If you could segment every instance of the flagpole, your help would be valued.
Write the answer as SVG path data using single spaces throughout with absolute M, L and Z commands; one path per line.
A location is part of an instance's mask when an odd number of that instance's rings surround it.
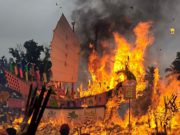
M 130 121 L 130 97 L 129 99 L 129 134 L 131 132 L 131 128 Z

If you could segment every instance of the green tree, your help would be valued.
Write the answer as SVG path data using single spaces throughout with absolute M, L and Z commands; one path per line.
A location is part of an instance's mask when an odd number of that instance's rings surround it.
M 23 61 L 24 59 L 25 61 L 25 56 L 24 51 L 23 51 L 18 48 L 9 48 L 9 52 L 12 56 L 14 59 L 14 61 L 19 62 Z
M 24 44 L 24 47 L 26 50 L 25 56 L 28 63 L 31 63 L 36 65 L 41 61 L 40 58 L 41 54 L 44 50 L 44 48 L 41 44 L 41 46 L 37 46 L 39 45 L 34 41 L 32 40 L 28 40 L 30 41 L 26 41 Z
M 167 77 L 173 75 L 177 74 L 178 75 L 177 79 L 180 80 L 180 52 L 177 52 L 177 54 L 175 60 L 171 63 L 170 67 L 166 68 L 165 72 L 169 73 L 167 75 Z
M 51 74 L 50 70 L 52 65 L 50 59 L 50 57 L 49 48 L 42 46 L 44 45 L 39 45 L 33 40 L 28 40 L 30 41 L 26 41 L 23 46 L 24 47 L 24 51 L 23 49 L 15 48 L 9 48 L 9 52 L 12 56 L 14 60 L 18 63 L 23 63 L 23 65 L 28 65 L 29 68 L 31 68 L 33 64 L 34 65 L 36 70 L 39 69 L 41 77 L 42 79 L 42 74 L 45 73 L 47 74 L 47 78 L 49 81 Z

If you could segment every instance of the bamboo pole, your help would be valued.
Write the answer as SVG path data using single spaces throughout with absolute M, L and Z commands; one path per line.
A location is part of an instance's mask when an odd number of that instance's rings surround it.
M 37 102 L 35 106 L 32 118 L 31 122 L 28 128 L 28 132 L 27 130 L 28 135 L 33 135 L 36 133 L 32 130 L 34 129 L 36 125 L 35 125 L 37 118 L 37 117 L 39 113 L 40 108 L 42 103 L 44 94 L 46 89 L 45 86 L 43 86 L 39 97 L 38 98 Z

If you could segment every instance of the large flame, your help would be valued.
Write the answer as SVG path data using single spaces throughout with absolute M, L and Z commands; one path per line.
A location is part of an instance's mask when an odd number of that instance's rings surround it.
M 144 114 L 136 115 L 132 112 L 138 108 L 131 107 L 130 112 L 127 108 L 128 102 L 124 100 L 120 94 L 115 95 L 111 98 L 109 98 L 106 105 L 106 109 L 105 116 L 103 120 L 95 121 L 91 121 L 87 123 L 74 124 L 71 122 L 68 123 L 72 125 L 71 131 L 73 135 L 79 134 L 79 130 L 83 133 L 89 133 L 92 135 L 100 134 L 98 135 L 121 134 L 128 134 L 137 135 L 141 134 L 145 135 L 154 134 L 162 132 L 166 129 L 168 134 L 177 135 L 175 134 L 180 134 L 180 113 L 178 109 L 180 108 L 180 81 L 177 80 L 177 76 L 169 76 L 168 78 L 160 79 L 159 73 L 159 69 L 157 68 L 154 69 L 151 81 L 145 81 L 145 77 L 146 73 L 144 65 L 144 60 L 145 54 L 147 47 L 153 43 L 154 39 L 152 35 L 149 31 L 151 27 L 152 22 L 140 22 L 133 30 L 135 39 L 134 42 L 130 42 L 123 36 L 117 32 L 113 33 L 114 38 L 115 48 L 108 48 L 109 42 L 107 41 L 102 41 L 103 47 L 110 50 L 102 52 L 102 55 L 99 55 L 94 49 L 89 57 L 89 61 L 88 68 L 91 75 L 91 80 L 89 81 L 88 90 L 83 90 L 82 84 L 77 91 L 80 92 L 80 97 L 84 97 L 101 93 L 113 89 L 120 82 L 126 81 L 127 77 L 124 71 L 128 69 L 135 77 L 137 82 L 136 93 L 137 91 L 137 99 L 132 102 L 138 102 L 138 106 L 138 107 L 142 106 L 141 99 L 139 103 L 138 101 L 141 97 L 146 98 L 149 96 L 150 102 L 152 102 L 145 106 L 149 107 Z M 63 118 L 54 120 L 46 119 L 42 120 L 38 128 L 37 134 L 59 134 L 59 126 L 66 121 Z M 118 110 L 122 103 L 126 105 L 125 109 L 126 108 L 124 117 L 120 117 Z M 22 122 L 23 118 L 19 118 L 14 121 L 19 123 L 17 125 Z M 130 128 L 130 132 L 128 127 L 129 121 L 129 112 L 131 117 Z M 176 100 L 173 100 L 173 96 L 175 94 Z M 150 94 L 145 93 L 148 91 Z
M 152 22 L 140 22 L 134 29 L 133 31 L 135 36 L 135 40 L 134 43 L 127 41 L 125 37 L 117 33 L 118 32 L 113 33 L 114 37 L 115 44 L 115 48 L 111 54 L 105 52 L 104 51 L 102 56 L 100 57 L 94 49 L 91 54 L 90 54 L 88 67 L 91 75 L 92 79 L 89 83 L 88 90 L 81 91 L 80 94 L 81 97 L 92 95 L 95 95 L 109 90 L 113 88 L 117 85 L 117 83 L 124 81 L 126 79 L 126 75 L 123 72 L 126 68 L 127 65 L 129 69 L 135 76 L 137 81 L 137 92 L 144 90 L 146 86 L 146 82 L 144 81 L 145 71 L 144 64 L 144 60 L 145 52 L 147 47 L 152 44 L 154 39 L 152 35 L 149 31 L 151 27 Z M 103 42 L 104 46 L 107 48 L 108 44 L 107 42 Z
M 177 81 L 177 76 L 171 76 L 168 78 L 160 79 L 159 72 L 159 68 L 154 68 L 151 76 L 151 80 L 145 81 L 145 77 L 146 73 L 144 65 L 144 60 L 145 54 L 147 47 L 153 43 L 154 39 L 152 35 L 149 31 L 151 27 L 152 22 L 140 22 L 133 30 L 135 39 L 134 42 L 130 42 L 123 36 L 117 32 L 113 33 L 114 38 L 115 48 L 111 47 L 108 48 L 109 44 L 113 44 L 108 41 L 103 41 L 101 42 L 105 48 L 100 56 L 94 49 L 89 57 L 89 62 L 88 67 L 91 77 L 87 90 L 83 90 L 82 84 L 77 91 L 80 92 L 80 97 L 84 97 L 101 93 L 105 92 L 114 88 L 120 82 L 124 82 L 127 78 L 127 77 L 124 71 L 128 69 L 135 76 L 137 83 L 136 91 L 137 93 L 137 99 L 132 101 L 132 104 L 136 102 L 140 108 L 144 102 L 143 98 L 148 98 L 143 107 L 146 105 L 147 109 L 143 114 L 138 115 L 133 112 L 138 109 L 132 106 L 131 110 L 127 109 L 128 102 L 123 99 L 121 93 L 113 95 L 108 101 L 106 105 L 106 110 L 105 115 L 103 120 L 95 121 L 91 121 L 87 123 L 83 123 L 76 125 L 72 125 L 73 133 L 74 135 L 79 134 L 79 129 L 83 133 L 89 133 L 92 135 L 100 134 L 98 135 L 122 134 L 126 134 L 139 135 L 141 134 L 146 135 L 160 133 L 165 132 L 165 128 L 168 134 L 177 135 L 175 134 L 180 134 L 180 126 L 178 122 L 180 119 L 180 114 L 178 111 L 178 105 L 176 104 L 180 102 L 179 96 L 177 97 L 175 102 L 173 104 L 173 94 L 177 96 L 180 92 L 180 81 Z M 120 117 L 118 110 L 123 103 L 127 106 L 122 109 L 125 109 L 124 117 Z M 129 112 L 131 117 L 130 126 L 129 126 Z M 89 46 L 93 49 L 93 44 Z M 172 108 L 177 106 L 176 110 Z M 57 132 L 59 130 L 53 129 Z M 172 105 L 169 107 L 167 106 Z M 55 121 L 52 122 L 56 123 Z

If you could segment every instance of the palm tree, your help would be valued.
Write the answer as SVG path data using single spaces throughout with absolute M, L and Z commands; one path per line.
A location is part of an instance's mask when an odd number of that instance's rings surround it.
M 154 73 L 155 67 L 153 66 L 152 66 L 148 67 L 148 69 L 146 70 L 145 81 L 146 79 L 149 83 L 149 84 L 153 85 L 154 77 Z
M 177 79 L 180 80 L 180 52 L 177 52 L 177 54 L 175 60 L 171 63 L 170 67 L 166 68 L 165 72 L 169 73 L 167 75 L 167 77 L 173 75 L 178 75 Z

